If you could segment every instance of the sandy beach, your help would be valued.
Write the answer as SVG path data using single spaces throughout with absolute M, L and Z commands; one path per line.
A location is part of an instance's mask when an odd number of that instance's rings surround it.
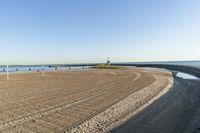
M 53 71 L 45 72 L 44 78 L 41 73 L 36 72 L 28 73 L 14 73 L 10 75 L 10 79 L 8 82 L 5 75 L 0 75 L 0 121 L 0 131 L 4 133 L 14 133 L 18 132 L 22 133 L 33 132 L 41 132 L 45 133 L 54 132 L 106 132 L 120 125 L 128 119 L 143 110 L 168 91 L 171 87 L 173 83 L 173 78 L 172 73 L 163 69 L 132 68 L 134 69 L 99 70 L 93 69 L 84 70 L 62 71 Z

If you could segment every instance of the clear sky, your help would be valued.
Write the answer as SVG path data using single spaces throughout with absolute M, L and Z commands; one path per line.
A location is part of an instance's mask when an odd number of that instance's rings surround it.
M 0 64 L 25 64 L 58 63 L 71 63 L 94 62 L 104 62 L 108 56 L 115 62 L 120 61 L 130 62 L 137 61 L 158 61 L 181 60 L 200 60 L 200 0 L 0 0 Z

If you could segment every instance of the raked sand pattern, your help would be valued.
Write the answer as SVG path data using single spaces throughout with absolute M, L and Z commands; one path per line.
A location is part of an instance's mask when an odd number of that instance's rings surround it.
M 9 75 L 11 80 L 7 81 L 4 75 L 0 75 L 0 132 L 27 133 L 41 132 L 45 133 L 54 132 L 66 132 L 64 131 L 73 132 L 105 132 L 122 123 L 132 116 L 146 107 L 163 94 L 171 87 L 173 80 L 171 73 L 165 70 L 157 69 L 133 68 L 135 69 L 104 70 L 87 70 L 61 71 L 56 71 L 46 72 L 43 78 L 40 73 L 35 72 L 31 73 L 22 73 Z

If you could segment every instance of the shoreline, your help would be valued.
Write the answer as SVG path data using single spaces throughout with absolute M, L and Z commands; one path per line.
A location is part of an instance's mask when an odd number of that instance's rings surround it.
M 2 124 L 0 126 L 2 131 L 41 131 L 46 132 L 50 131 L 61 132 L 111 132 L 116 133 L 127 132 L 144 133 L 148 131 L 149 133 L 157 131 L 165 133 L 191 131 L 195 128 L 198 130 L 198 125 L 200 118 L 200 97 L 199 80 L 186 80 L 176 76 L 177 71 L 169 71 L 164 68 L 144 68 L 136 67 L 131 69 L 111 70 L 93 69 L 64 71 L 60 70 L 46 72 L 49 76 L 40 77 L 41 73 L 34 72 L 34 74 L 26 73 L 12 75 L 14 80 L 4 82 L 4 75 L 1 75 L 1 94 L 2 100 L 0 105 L 2 110 L 1 119 Z M 51 118 L 51 127 L 49 124 Z M 9 112 L 5 111 L 9 108 Z M 27 114 L 26 111 L 31 112 Z M 10 113 L 14 114 L 13 117 Z

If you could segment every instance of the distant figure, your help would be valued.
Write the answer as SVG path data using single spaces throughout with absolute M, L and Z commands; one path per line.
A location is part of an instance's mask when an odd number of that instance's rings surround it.
M 16 71 L 18 71 L 18 68 L 16 68 Z
M 107 59 L 107 63 L 105 64 L 110 65 L 111 63 L 109 57 Z
M 29 68 L 29 71 L 31 71 L 31 68 Z
M 69 71 L 71 69 L 70 65 L 69 67 Z

